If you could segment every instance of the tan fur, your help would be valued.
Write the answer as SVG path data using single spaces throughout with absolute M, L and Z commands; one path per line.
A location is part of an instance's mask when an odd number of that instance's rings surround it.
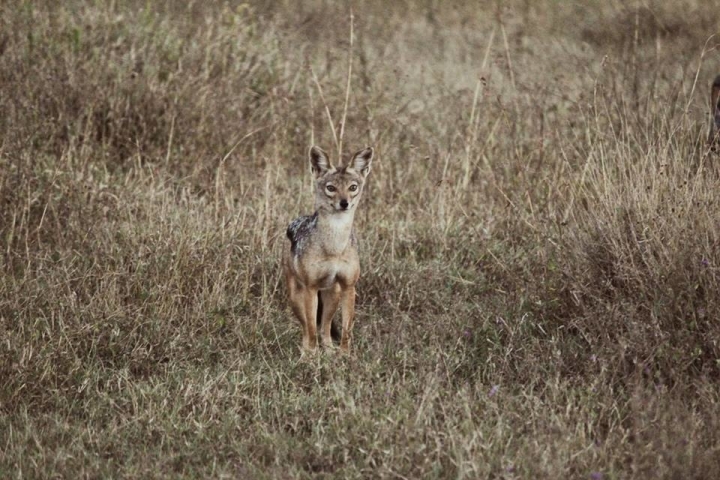
M 322 346 L 332 346 L 331 330 L 333 316 L 339 307 L 341 311 L 342 325 L 341 350 L 349 351 L 355 307 L 355 285 L 360 275 L 359 257 L 353 227 L 354 214 L 361 197 L 366 177 L 369 173 L 373 152 L 370 147 L 355 153 L 347 165 L 334 168 L 325 153 L 316 146 L 310 149 L 310 161 L 315 179 L 315 215 L 298 218 L 289 225 L 287 234 L 292 244 L 284 251 L 283 262 L 290 303 L 294 314 L 300 322 L 303 330 L 302 343 L 303 352 L 314 351 L 317 346 L 318 293 L 323 305 L 320 323 Z

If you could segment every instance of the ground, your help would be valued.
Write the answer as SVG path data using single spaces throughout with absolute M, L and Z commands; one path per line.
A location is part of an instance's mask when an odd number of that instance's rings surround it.
M 720 12 L 711 1 L 644 2 L 460 1 L 215 3 L 71 2 L 8 2 L 0 11 L 0 477 L 263 478 L 720 478 L 720 326 L 717 321 L 720 303 L 720 166 L 705 144 L 710 120 L 709 85 L 720 69 L 716 47 Z M 300 330 L 285 300 L 279 261 L 289 220 L 312 211 L 312 189 L 307 154 L 310 144 L 346 154 L 368 145 L 376 148 L 372 172 L 356 218 L 362 263 L 352 355 L 326 352 L 300 360 Z

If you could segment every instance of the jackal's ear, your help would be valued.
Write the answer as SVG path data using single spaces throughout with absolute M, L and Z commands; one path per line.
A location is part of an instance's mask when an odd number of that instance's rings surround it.
M 327 153 L 320 148 L 316 146 L 312 146 L 309 152 L 310 163 L 313 174 L 317 177 L 323 176 L 326 172 L 332 168 L 332 166 L 328 158 Z
M 370 173 L 371 165 L 372 160 L 374 151 L 370 146 L 355 153 L 352 158 L 349 165 L 350 167 L 361 174 L 366 177 Z

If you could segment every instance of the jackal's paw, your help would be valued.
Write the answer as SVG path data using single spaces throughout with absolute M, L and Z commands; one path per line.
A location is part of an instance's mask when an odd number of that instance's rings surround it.
M 302 347 L 301 350 L 301 360 L 309 360 L 315 357 L 317 352 L 317 348 L 312 348 Z
M 330 346 L 326 346 L 324 349 L 324 354 L 330 357 L 334 357 L 340 354 L 341 354 L 341 352 L 340 348 L 336 345 L 332 345 Z

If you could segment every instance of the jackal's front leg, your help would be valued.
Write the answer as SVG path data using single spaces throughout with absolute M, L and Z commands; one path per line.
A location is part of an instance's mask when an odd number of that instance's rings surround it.
M 305 314 L 305 324 L 303 340 L 303 350 L 310 352 L 315 351 L 317 347 L 317 334 L 316 321 L 318 305 L 318 289 L 306 288 L 303 291 Z
M 308 322 L 306 312 L 306 292 L 307 288 L 298 284 L 293 277 L 288 276 L 288 286 L 290 305 L 295 316 L 301 324 L 302 332 L 302 344 L 303 350 L 308 349 L 310 342 L 310 338 L 308 330 Z
M 322 303 L 322 315 L 320 327 L 321 331 L 321 338 L 323 346 L 332 348 L 333 344 L 331 333 L 332 321 L 340 302 L 341 290 L 339 285 L 335 284 L 331 289 L 323 290 L 320 292 Z
M 351 331 L 354 319 L 355 311 L 355 301 L 356 291 L 354 285 L 346 288 L 342 291 L 340 300 L 341 304 L 341 313 L 343 329 L 341 338 L 340 347 L 345 352 L 349 351 L 351 339 Z

